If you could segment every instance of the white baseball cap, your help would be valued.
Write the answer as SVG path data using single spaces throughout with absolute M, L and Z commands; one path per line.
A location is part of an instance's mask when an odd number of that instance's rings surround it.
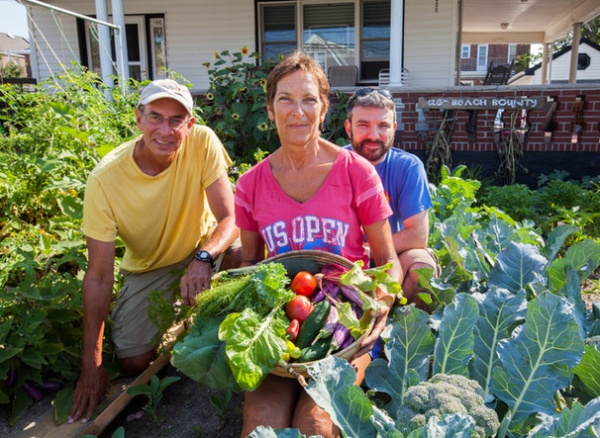
M 194 105 L 192 96 L 188 88 L 171 79 L 161 79 L 150 82 L 142 91 L 138 100 L 137 107 L 141 105 L 145 105 L 161 98 L 169 98 L 175 100 L 184 106 L 184 107 L 191 116 L 192 112 L 193 106 Z

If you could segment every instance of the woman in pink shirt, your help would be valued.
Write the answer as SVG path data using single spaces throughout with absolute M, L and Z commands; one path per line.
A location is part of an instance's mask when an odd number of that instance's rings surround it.
M 236 221 L 241 231 L 243 266 L 253 265 L 269 256 L 296 250 L 320 250 L 335 253 L 352 261 L 363 260 L 367 267 L 369 255 L 379 267 L 391 261 L 390 275 L 401 282 L 401 268 L 393 246 L 388 217 L 392 212 L 386 199 L 380 179 L 370 163 L 356 154 L 321 138 L 320 129 L 329 106 L 329 83 L 319 64 L 307 55 L 297 52 L 282 60 L 270 74 L 267 83 L 266 103 L 269 116 L 276 126 L 282 146 L 239 178 L 236 188 Z M 269 375 L 257 390 L 245 393 L 243 436 L 249 435 L 259 424 L 276 428 L 295 428 L 305 435 L 339 436 L 339 431 L 325 411 L 321 410 L 295 380 Z M 363 381 L 365 368 L 370 362 L 369 352 L 384 328 L 389 307 L 384 306 L 384 310 L 376 316 L 374 328 L 351 361 L 357 372 L 357 384 Z M 365 236 L 370 248 L 370 256 L 363 245 Z M 390 305 L 391 296 L 378 296 Z

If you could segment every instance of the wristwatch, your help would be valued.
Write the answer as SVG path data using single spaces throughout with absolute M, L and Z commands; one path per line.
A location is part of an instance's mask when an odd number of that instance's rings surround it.
M 194 257 L 198 260 L 202 262 L 205 262 L 210 263 L 211 267 L 213 267 L 214 269 L 215 264 L 214 260 L 210 253 L 208 251 L 202 250 L 198 252 L 197 252 Z

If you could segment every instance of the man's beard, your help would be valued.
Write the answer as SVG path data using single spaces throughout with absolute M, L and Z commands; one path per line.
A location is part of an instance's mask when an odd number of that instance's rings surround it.
M 391 148 L 392 144 L 391 143 L 387 145 L 381 140 L 374 141 L 369 141 L 365 140 L 357 144 L 352 142 L 353 149 L 359 154 L 371 162 L 376 162 L 380 160 Z M 382 148 L 375 149 L 365 146 L 365 143 L 377 144 Z

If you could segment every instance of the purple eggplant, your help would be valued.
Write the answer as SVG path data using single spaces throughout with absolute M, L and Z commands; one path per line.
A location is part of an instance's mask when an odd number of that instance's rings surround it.
M 7 388 L 10 388 L 14 386 L 16 382 L 17 374 L 16 368 L 12 367 L 14 368 L 10 368 L 6 379 L 5 384 Z
M 331 349 L 332 352 L 338 351 L 344 343 L 347 337 L 353 338 L 352 337 L 349 329 L 340 323 L 338 323 L 334 329 L 332 334 Z
M 339 287 L 343 296 L 350 302 L 357 305 L 358 307 L 362 309 L 362 301 L 360 298 L 358 291 L 353 286 L 341 285 Z
M 63 384 L 60 382 L 53 380 L 47 380 L 40 385 L 40 389 L 45 392 L 55 392 L 63 388 Z
M 316 292 L 312 297 L 313 304 L 315 304 L 323 300 L 327 296 L 334 298 L 338 295 L 338 286 L 331 282 L 327 281 L 323 281 L 321 289 Z
M 322 339 L 326 339 L 332 336 L 334 330 L 339 322 L 338 313 L 337 308 L 331 304 L 328 316 L 323 327 L 319 332 L 312 343 L 313 346 L 318 340 Z
M 351 334 L 349 334 L 344 341 L 340 347 L 340 350 L 342 350 L 350 346 L 354 341 L 354 339 Z
M 44 398 L 44 394 L 41 389 L 34 384 L 34 382 L 28 381 L 26 381 L 23 385 L 24 388 L 33 401 L 39 401 Z

